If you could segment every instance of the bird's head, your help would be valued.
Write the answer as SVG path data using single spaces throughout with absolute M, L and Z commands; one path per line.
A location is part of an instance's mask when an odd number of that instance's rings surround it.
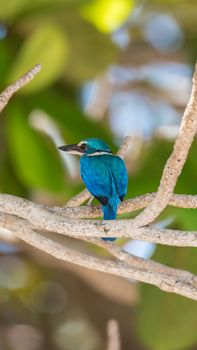
M 61 150 L 71 154 L 77 154 L 81 156 L 86 155 L 90 155 L 88 156 L 107 154 L 112 154 L 112 153 L 107 144 L 103 141 L 99 139 L 95 138 L 88 138 L 76 144 L 67 145 L 58 147 Z

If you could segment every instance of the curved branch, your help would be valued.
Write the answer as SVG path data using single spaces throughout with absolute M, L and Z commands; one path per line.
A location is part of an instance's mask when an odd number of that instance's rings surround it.
M 107 250 L 111 254 L 118 259 L 139 268 L 148 269 L 152 271 L 155 271 L 163 273 L 177 274 L 177 269 L 173 269 L 153 261 L 140 258 L 125 252 L 118 246 L 109 242 L 106 242 L 97 238 L 91 238 L 79 237 L 90 243 L 95 244 Z M 35 227 L 35 220 L 37 219 L 38 213 L 42 217 L 47 219 L 49 214 L 49 216 L 53 215 L 50 210 L 41 205 L 36 204 L 24 199 L 22 199 L 9 195 L 0 195 L 0 208 L 3 213 L 2 198 L 5 200 L 6 206 L 6 212 L 9 213 L 20 216 L 29 220 Z M 188 272 L 184 272 L 184 278 L 186 278 L 186 273 L 190 279 L 191 274 Z M 15 200 L 15 204 L 12 208 L 12 201 Z M 26 214 L 28 211 L 29 215 Z M 180 274 L 180 270 L 178 273 Z
M 148 227 L 138 227 L 135 222 L 135 220 L 115 220 L 105 221 L 91 220 L 71 219 L 60 214 L 48 208 L 20 198 L 9 195 L 5 195 L 0 194 L 0 211 L 10 214 L 16 215 L 29 221 L 37 229 L 56 232 L 57 233 L 77 238 L 82 237 L 128 237 L 166 245 L 196 247 L 197 245 L 197 232 L 189 231 L 191 232 L 166 229 L 161 230 Z
M 141 258 L 129 253 L 125 252 L 122 248 L 111 242 L 102 240 L 100 239 L 88 238 L 84 241 L 94 244 L 103 248 L 104 249 L 114 257 L 121 261 L 125 262 L 129 265 L 134 266 L 140 269 L 144 269 L 154 272 L 152 271 L 158 272 L 164 274 L 170 275 L 176 277 L 177 275 L 179 279 L 187 280 L 191 281 L 190 280 L 194 278 L 193 274 L 187 271 L 182 270 L 173 268 L 162 264 L 152 260 L 149 260 Z M 196 283 L 197 281 L 197 277 L 195 277 Z
M 16 205 L 17 214 L 15 214 L 19 216 L 23 213 L 23 209 L 28 210 L 33 210 L 33 208 L 37 208 L 40 210 L 44 209 L 51 212 L 61 215 L 61 217 L 66 218 L 84 219 L 87 218 L 96 218 L 102 216 L 102 212 L 100 206 L 60 207 L 52 207 L 52 208 L 39 204 L 39 205 L 26 199 L 6 194 L 0 194 L 0 209 L 3 213 L 4 209 L 13 212 Z M 118 214 L 123 214 L 130 213 L 134 211 L 139 210 L 146 207 L 155 197 L 156 193 L 151 193 L 132 198 L 127 200 L 120 204 L 118 210 Z M 168 205 L 179 208 L 192 209 L 197 209 L 197 195 L 189 195 L 173 194 L 171 199 Z
M 143 269 L 139 269 L 122 262 L 115 262 L 110 260 L 97 258 L 74 250 L 54 241 L 43 236 L 32 229 L 27 220 L 15 217 L 12 215 L 4 214 L 0 213 L 0 223 L 1 227 L 11 230 L 20 239 L 38 249 L 59 259 L 85 267 L 100 271 L 116 275 L 121 277 L 130 278 L 156 286 L 162 290 L 179 294 L 197 301 L 197 288 L 196 277 L 192 276 L 191 280 L 184 281 L 177 276 L 175 277 L 159 273 L 154 271 L 154 272 Z
M 91 206 L 85 205 L 87 206 L 76 207 L 78 206 L 70 207 L 53 207 L 53 211 L 60 214 L 64 217 L 73 218 L 96 218 L 102 216 L 102 212 L 100 206 Z M 118 209 L 118 214 L 124 214 L 139 210 L 144 208 L 152 202 L 156 195 L 156 193 L 147 194 L 135 197 L 131 199 L 126 200 L 122 203 L 120 205 Z M 171 200 L 169 201 L 168 206 L 173 206 L 173 207 L 189 209 L 197 209 L 197 195 L 191 195 L 173 194 Z

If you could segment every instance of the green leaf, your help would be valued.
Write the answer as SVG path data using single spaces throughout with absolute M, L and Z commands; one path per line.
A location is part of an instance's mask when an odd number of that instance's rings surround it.
M 195 301 L 173 294 L 163 292 L 156 288 L 148 285 L 142 285 L 141 287 L 140 304 L 138 312 L 138 316 L 137 331 L 140 338 L 146 346 L 153 350 L 177 350 L 188 349 L 197 344 L 197 334 L 196 330 L 197 320 L 197 304 Z M 197 272 L 197 262 L 195 249 L 191 248 L 180 248 L 159 246 L 153 258 L 163 263 L 175 267 Z
M 13 165 L 18 176 L 22 182 L 28 187 L 43 190 L 47 190 L 53 192 L 59 192 L 65 190 L 64 170 L 55 147 L 49 139 L 38 133 L 30 127 L 25 113 L 21 106 L 14 104 L 13 108 L 8 107 L 8 117 L 7 124 L 8 142 L 9 150 Z
M 68 47 L 66 37 L 58 27 L 51 25 L 44 25 L 34 31 L 25 41 L 20 49 L 18 54 L 15 59 L 8 78 L 9 83 L 14 81 L 32 67 L 38 63 L 42 64 L 42 68 L 41 72 L 37 75 L 33 81 L 20 91 L 22 93 L 33 92 L 42 89 L 47 86 L 53 83 L 60 75 L 67 61 Z

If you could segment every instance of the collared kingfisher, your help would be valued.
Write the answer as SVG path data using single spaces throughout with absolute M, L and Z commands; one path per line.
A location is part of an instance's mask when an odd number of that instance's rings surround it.
M 118 156 L 113 154 L 107 144 L 102 140 L 95 138 L 88 138 L 78 143 L 59 147 L 60 150 L 65 151 L 71 154 L 76 154 L 81 156 L 80 163 L 80 171 L 82 179 L 89 192 L 102 204 L 102 208 L 104 220 L 115 220 L 118 206 L 123 199 L 127 191 L 128 180 L 128 176 L 124 161 Z M 106 240 L 112 241 L 116 238 L 102 238 Z

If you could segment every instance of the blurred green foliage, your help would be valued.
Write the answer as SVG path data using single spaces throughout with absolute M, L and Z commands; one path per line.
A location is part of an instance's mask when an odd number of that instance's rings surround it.
M 197 317 L 197 305 L 196 301 L 191 300 L 172 294 L 168 294 L 148 285 L 143 285 L 141 288 L 141 302 L 138 317 L 138 323 L 137 325 L 138 333 L 144 344 L 148 345 L 149 348 L 155 350 L 161 350 L 188 349 L 197 343 L 197 335 L 196 331 Z M 155 259 L 164 264 L 190 271 L 196 273 L 197 268 L 196 251 L 192 248 L 183 248 L 165 247 L 159 246 L 153 256 Z
M 39 134 L 28 125 L 27 119 L 23 109 L 15 104 L 14 109 L 13 106 L 8 110 L 8 124 L 7 128 L 8 138 L 8 146 L 11 158 L 16 172 L 23 183 L 30 188 L 39 190 L 40 189 L 51 191 L 63 191 L 65 187 L 63 166 L 57 160 L 56 150 L 54 146 L 47 137 Z
M 23 93 L 27 91 L 28 92 L 32 92 L 40 90 L 54 82 L 60 75 L 64 66 L 65 66 L 67 59 L 67 53 L 68 51 L 67 46 L 66 39 L 64 35 L 61 30 L 59 30 L 57 26 L 47 25 L 43 25 L 39 28 L 36 28 L 32 35 L 27 38 L 20 49 L 10 70 L 10 73 L 8 77 L 8 83 L 15 81 L 18 77 L 18 76 L 23 74 L 31 67 L 35 65 L 35 63 L 39 63 L 43 66 L 42 74 L 40 74 L 34 79 L 32 83 L 28 85 L 23 89 Z
M 81 11 L 84 17 L 94 24 L 100 30 L 104 32 L 110 32 L 114 30 L 123 23 L 128 17 L 131 11 L 132 1 L 130 0 L 107 0 L 109 1 L 101 0 L 94 0 L 87 5 L 83 5 Z
M 35 197 L 44 202 L 48 200 L 50 204 L 62 203 L 83 188 L 78 171 L 73 178 L 70 174 L 68 165 L 61 156 L 50 133 L 35 127 L 31 121 L 32 114 L 44 114 L 55 126 L 56 142 L 73 143 L 87 137 L 99 137 L 107 141 L 115 152 L 117 148 L 117 139 L 112 133 L 107 115 L 101 120 L 92 119 L 83 112 L 80 103 L 81 85 L 101 74 L 111 64 L 127 61 L 140 46 L 149 53 L 148 44 L 143 42 L 135 27 L 133 38 L 137 41 L 137 45 L 131 46 L 127 53 L 116 46 L 108 33 L 124 24 L 139 2 L 131 0 L 74 0 L 35 0 L 31 2 L 27 0 L 0 0 L 0 86 L 1 90 L 37 63 L 42 63 L 43 69 L 34 80 L 14 97 L 3 112 L 0 119 L 0 191 L 30 198 Z M 197 303 L 179 296 L 167 294 L 151 286 L 142 285 L 140 289 L 140 300 L 135 319 L 136 327 L 130 327 L 130 313 L 133 318 L 133 309 L 129 309 L 129 316 L 124 320 L 123 306 L 112 304 L 107 318 L 114 317 L 113 310 L 124 326 L 128 325 L 127 336 L 135 329 L 136 349 L 165 350 L 188 350 L 193 346 L 196 350 L 197 342 Z M 129 177 L 129 188 L 126 198 L 157 190 L 163 167 L 173 147 L 173 143 L 153 137 L 148 142 L 144 140 L 141 150 L 132 167 L 128 159 Z M 169 0 L 165 1 L 156 0 L 147 2 L 147 11 L 167 11 L 175 15 L 184 29 L 185 44 L 182 50 L 187 52 L 188 60 L 193 63 L 196 58 L 196 25 L 197 7 L 195 1 L 191 1 L 189 5 L 182 1 Z M 27 301 L 31 292 L 28 279 L 26 288 L 20 288 L 15 292 L 10 292 L 9 288 L 0 288 L 0 301 L 3 305 L 0 311 L 0 320 L 3 325 L 11 322 L 28 323 L 26 312 L 33 306 Z M 167 265 L 188 270 L 196 274 L 197 268 L 195 249 L 157 246 L 153 258 Z M 176 187 L 176 193 L 196 194 L 196 184 L 197 164 L 196 159 L 197 143 L 195 140 L 186 164 Z M 186 230 L 197 230 L 196 210 L 189 210 L 173 208 L 167 208 L 160 218 L 174 217 L 171 227 Z M 39 327 L 45 336 L 51 334 L 53 327 L 57 335 L 59 331 L 63 340 L 62 327 L 58 328 L 64 320 L 64 312 L 54 320 L 46 318 L 43 313 L 34 310 L 31 323 Z M 34 287 L 39 279 L 54 279 L 60 285 L 66 283 L 67 272 L 60 271 L 57 279 L 57 270 L 50 272 L 44 267 L 40 276 L 40 265 L 35 267 L 39 278 L 35 278 Z M 79 296 L 74 296 L 70 306 L 75 312 L 69 311 L 72 315 L 81 313 L 85 319 L 89 301 L 84 291 L 83 296 L 79 303 Z M 104 302 L 102 298 L 94 295 L 91 305 L 104 313 L 107 308 L 102 306 Z M 72 278 L 68 277 L 70 294 L 74 294 L 80 282 L 73 283 Z M 102 315 L 94 321 L 98 328 L 98 334 L 104 325 Z M 125 342 L 124 350 L 131 349 L 132 345 Z M 4 303 L 5 295 L 11 300 L 8 304 Z M 87 331 L 87 324 L 78 327 Z M 182 60 L 182 54 L 177 54 L 178 60 Z M 11 315 L 7 322 L 5 314 Z M 30 276 L 33 268 L 28 267 Z M 54 349 L 64 348 L 57 345 Z M 145 54 L 140 60 L 146 60 Z M 43 348 L 50 348 L 46 343 Z M 68 350 L 77 348 L 70 346 Z M 77 302 L 78 310 L 74 309 Z M 65 326 L 66 331 L 71 328 Z

